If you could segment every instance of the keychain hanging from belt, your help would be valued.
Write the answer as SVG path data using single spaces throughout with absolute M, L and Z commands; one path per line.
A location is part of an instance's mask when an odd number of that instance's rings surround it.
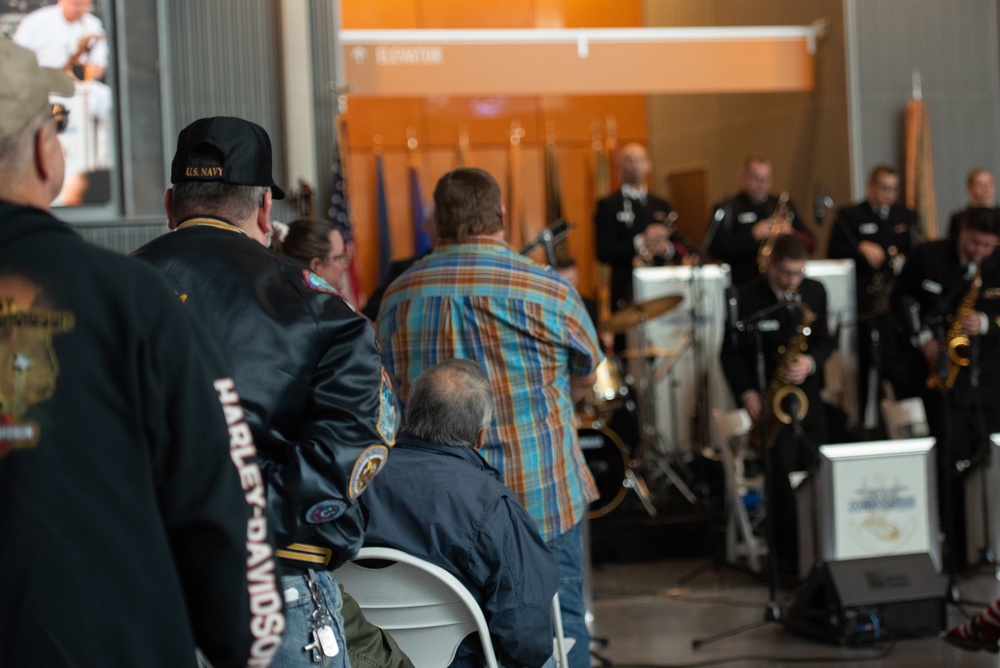
M 314 577 L 314 573 L 310 570 L 306 575 L 307 584 L 315 607 L 310 616 L 310 634 L 311 642 L 303 649 L 311 653 L 313 662 L 319 662 L 325 668 L 327 664 L 327 658 L 337 656 L 340 650 L 333 630 L 334 618 L 324 603 L 320 593 L 319 587 Z

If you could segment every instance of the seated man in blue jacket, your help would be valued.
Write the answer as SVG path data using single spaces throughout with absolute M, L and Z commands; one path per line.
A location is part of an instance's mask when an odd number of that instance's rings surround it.
M 491 386 L 483 371 L 472 361 L 455 359 L 433 366 L 417 378 L 410 389 L 404 430 L 397 439 L 393 456 L 360 499 L 367 517 L 365 544 L 393 547 L 431 562 L 451 572 L 471 591 L 485 614 L 498 659 L 505 666 L 542 666 L 552 654 L 551 602 L 559 583 L 558 567 L 527 512 L 502 481 L 501 475 L 477 453 L 496 411 Z M 463 642 L 451 666 L 483 666 L 483 655 L 477 639 L 472 637 Z

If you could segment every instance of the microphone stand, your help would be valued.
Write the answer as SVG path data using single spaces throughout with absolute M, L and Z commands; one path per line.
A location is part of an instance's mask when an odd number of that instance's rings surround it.
M 549 266 L 555 266 L 556 262 L 555 246 L 561 241 L 568 236 L 570 231 L 573 229 L 573 225 L 560 217 L 541 230 L 533 241 L 525 245 L 519 250 L 519 254 L 524 255 L 528 254 L 540 246 L 544 246 Z
M 973 466 L 979 466 L 981 473 L 980 478 L 983 531 L 983 545 L 979 553 L 978 566 L 989 566 L 995 569 L 997 565 L 996 555 L 993 549 L 990 526 L 990 517 L 988 493 L 989 463 L 991 452 L 991 446 L 987 430 L 979 381 L 980 374 L 979 357 L 981 341 L 980 336 L 970 338 L 970 366 L 972 377 L 973 404 L 976 417 L 980 447 L 980 452 L 974 454 L 968 462 L 961 462 L 968 465 L 963 470 Z
M 746 332 L 752 335 L 755 347 L 755 366 L 757 386 L 762 402 L 759 426 L 761 437 L 765 482 L 765 492 L 763 496 L 765 539 L 768 549 L 768 568 L 767 572 L 768 598 L 762 618 L 748 624 L 701 639 L 692 640 L 692 649 L 698 649 L 717 640 L 751 630 L 771 622 L 781 622 L 781 610 L 776 600 L 779 577 L 776 549 L 776 537 L 773 519 L 771 494 L 767 493 L 774 475 L 773 454 L 767 444 L 771 427 L 767 407 L 763 406 L 763 401 L 766 397 L 767 381 L 763 337 L 758 323 L 772 313 L 785 308 L 785 303 L 780 301 L 775 304 L 759 311 L 740 321 L 733 323 L 733 327 L 740 332 Z

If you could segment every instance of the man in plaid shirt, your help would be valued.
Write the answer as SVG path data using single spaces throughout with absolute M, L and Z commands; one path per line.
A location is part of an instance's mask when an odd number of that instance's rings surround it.
M 566 635 L 577 639 L 569 658 L 572 667 L 589 667 L 589 636 L 585 625 L 582 589 L 583 546 L 580 526 L 589 502 L 598 494 L 577 442 L 573 403 L 593 386 L 595 368 L 602 358 L 595 330 L 576 290 L 554 271 L 517 254 L 503 240 L 503 214 L 499 185 L 486 171 L 462 168 L 443 175 L 435 188 L 434 199 L 439 240 L 436 248 L 393 283 L 385 293 L 377 324 L 385 364 L 404 402 L 411 382 L 429 367 L 451 358 L 473 359 L 486 371 L 497 399 L 497 416 L 489 431 L 481 454 L 494 466 L 531 515 L 560 566 L 560 598 Z

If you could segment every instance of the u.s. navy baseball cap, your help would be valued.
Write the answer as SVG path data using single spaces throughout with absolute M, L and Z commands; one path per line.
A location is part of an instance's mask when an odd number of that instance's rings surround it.
M 274 183 L 272 176 L 272 157 L 271 142 L 265 130 L 257 124 L 235 117 L 213 117 L 200 119 L 189 125 L 180 132 L 171 168 L 171 183 L 194 182 L 218 182 L 235 185 L 264 186 L 271 189 L 273 199 L 284 199 L 285 192 Z M 192 158 L 192 154 L 204 156 L 204 149 L 206 145 L 216 149 L 220 161 L 207 164 L 203 158 Z
M 7 38 L 0 36 L 0 140 L 6 139 L 20 130 L 45 106 L 51 93 L 67 96 L 73 96 L 75 88 L 71 78 L 61 70 L 40 67 L 34 52 L 18 45 Z

